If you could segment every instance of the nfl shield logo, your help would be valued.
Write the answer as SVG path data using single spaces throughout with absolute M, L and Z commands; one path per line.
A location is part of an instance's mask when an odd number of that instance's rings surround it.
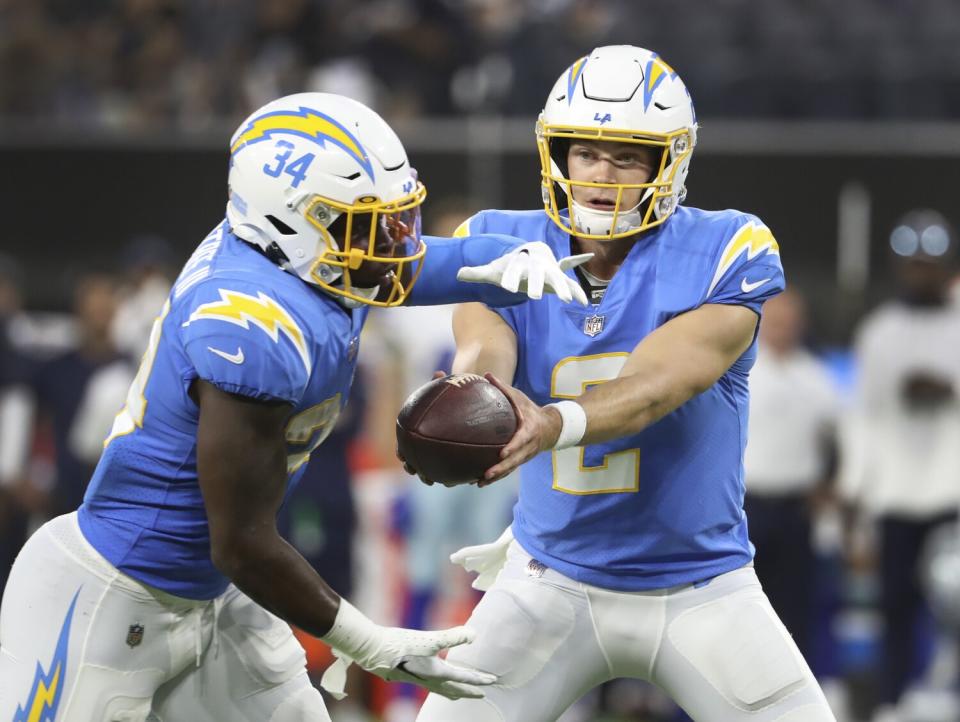
M 600 333 L 603 329 L 605 316 L 601 315 L 595 315 L 591 316 L 587 316 L 584 321 L 583 332 L 590 337 L 594 337 Z
M 129 626 L 128 633 L 126 639 L 126 643 L 131 649 L 137 646 L 142 642 L 144 631 L 143 625 L 139 624 L 134 624 Z

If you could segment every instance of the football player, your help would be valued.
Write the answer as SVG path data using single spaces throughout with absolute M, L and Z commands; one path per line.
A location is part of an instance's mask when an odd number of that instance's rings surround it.
M 0 614 L 0 720 L 78 722 L 118 720 L 299 722 L 330 720 L 321 698 L 307 678 L 303 651 L 286 622 L 326 640 L 339 657 L 326 683 L 337 694 L 350 661 L 387 679 L 411 681 L 448 697 L 480 697 L 495 675 L 447 665 L 436 652 L 471 640 L 468 628 L 429 632 L 380 627 L 338 596 L 276 531 L 276 513 L 315 448 L 329 433 L 347 399 L 356 364 L 359 334 L 370 306 L 479 300 L 513 304 L 551 290 L 566 299 L 583 294 L 563 271 L 547 247 L 500 235 L 455 239 L 421 238 L 419 210 L 425 194 L 397 136 L 377 114 L 347 97 L 310 93 L 281 98 L 252 113 L 231 138 L 227 217 L 201 243 L 180 273 L 152 329 L 146 351 L 79 511 L 50 521 L 26 543 L 11 571 Z M 458 283 L 457 276 L 490 284 Z
M 698 130 L 691 98 L 676 72 L 652 51 L 630 46 L 600 47 L 565 71 L 551 91 L 537 126 L 544 210 L 519 212 L 491 210 L 474 215 L 458 231 L 465 234 L 494 232 L 547 240 L 556 253 L 595 253 L 575 274 L 592 299 L 586 310 L 548 302 L 500 309 L 470 303 L 455 311 L 456 372 L 491 373 L 517 387 L 503 386 L 521 415 L 521 426 L 485 479 L 490 484 L 524 462 L 513 524 L 496 543 L 462 550 L 452 558 L 479 575 L 476 585 L 489 589 L 467 622 L 478 634 L 473 645 L 453 650 L 447 660 L 498 676 L 483 699 L 451 701 L 431 693 L 417 718 L 422 722 L 545 722 L 555 720 L 587 690 L 613 678 L 639 678 L 662 687 L 698 722 L 823 722 L 834 719 L 810 670 L 764 595 L 751 565 L 753 553 L 743 512 L 742 460 L 748 411 L 747 376 L 756 354 L 756 334 L 763 302 L 785 288 L 777 241 L 759 218 L 737 211 L 705 211 L 680 205 Z

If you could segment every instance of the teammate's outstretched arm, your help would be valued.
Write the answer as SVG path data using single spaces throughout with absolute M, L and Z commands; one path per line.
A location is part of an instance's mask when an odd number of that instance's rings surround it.
M 564 302 L 575 301 L 581 305 L 587 305 L 587 298 L 578 281 L 566 272 L 588 261 L 594 255 L 590 253 L 556 258 L 549 246 L 542 242 L 526 242 L 516 237 L 500 234 L 479 234 L 449 238 L 426 236 L 427 252 L 423 259 L 418 280 L 407 301 L 407 305 L 432 305 L 478 301 L 493 306 L 507 306 L 533 299 L 541 299 L 544 293 L 554 293 Z
M 436 632 L 427 632 L 383 627 L 374 623 L 337 595 L 301 555 L 278 534 L 275 521 L 286 487 L 286 452 L 284 429 L 292 407 L 281 402 L 269 403 L 229 394 L 204 381 L 197 381 L 191 391 L 200 408 L 197 451 L 199 479 L 209 522 L 212 559 L 216 567 L 252 599 L 281 618 L 325 640 L 343 660 L 352 661 L 386 679 L 414 682 L 450 698 L 483 696 L 480 686 L 494 682 L 495 676 L 452 666 L 435 656 L 439 650 L 469 642 L 473 633 L 462 627 Z
M 495 377 L 491 379 L 507 393 L 518 411 L 520 424 L 514 436 L 501 453 L 501 461 L 486 473 L 487 484 L 501 478 L 542 451 L 601 442 L 634 434 L 676 409 L 691 398 L 707 389 L 721 377 L 752 343 L 759 319 L 756 313 L 742 305 L 706 304 L 673 319 L 651 333 L 634 348 L 617 378 L 594 387 L 569 404 L 539 406 L 518 390 L 504 385 Z

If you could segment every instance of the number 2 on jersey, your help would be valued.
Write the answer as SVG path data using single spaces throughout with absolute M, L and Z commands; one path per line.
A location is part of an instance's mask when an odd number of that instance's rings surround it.
M 630 449 L 605 455 L 602 465 L 590 467 L 584 465 L 584 447 L 573 447 L 552 451 L 553 479 L 553 488 L 561 492 L 578 495 L 629 492 L 635 492 L 639 489 L 640 449 Z M 590 386 L 617 378 L 629 354 L 624 352 L 564 358 L 554 367 L 551 383 L 551 397 L 562 399 L 572 399 L 581 395 Z

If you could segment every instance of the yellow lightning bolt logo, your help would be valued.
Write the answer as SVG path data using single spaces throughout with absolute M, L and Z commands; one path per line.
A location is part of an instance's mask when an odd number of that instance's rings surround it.
M 666 64 L 661 58 L 655 58 L 650 64 L 650 72 L 647 79 L 647 86 L 650 92 L 655 88 L 661 77 L 665 75 L 672 75 L 674 72 L 671 67 Z
M 373 179 L 373 169 L 369 158 L 358 139 L 341 124 L 331 117 L 313 109 L 302 107 L 298 111 L 286 110 L 266 113 L 251 120 L 235 137 L 231 146 L 231 155 L 235 154 L 248 145 L 266 140 L 276 135 L 290 135 L 304 138 L 317 143 L 322 146 L 327 142 L 331 142 L 349 154 L 364 170 L 369 177 Z
M 644 109 L 646 110 L 651 102 L 654 91 L 658 86 L 664 77 L 676 75 L 675 71 L 664 61 L 658 56 L 654 55 L 647 63 L 645 74 L 644 95 Z
M 249 329 L 251 323 L 265 332 L 275 343 L 279 343 L 279 336 L 282 332 L 294 345 L 308 374 L 311 372 L 311 363 L 304 336 L 300 328 L 288 312 L 273 299 L 258 291 L 256 297 L 243 293 L 218 288 L 221 300 L 201 305 L 194 311 L 183 325 L 188 325 L 194 321 L 206 319 L 225 321 Z
M 764 252 L 773 255 L 779 255 L 779 245 L 768 228 L 751 221 L 742 227 L 728 243 L 722 255 L 708 292 L 710 294 L 727 271 L 741 254 L 746 252 L 748 260 Z
M 584 56 L 576 61 L 569 69 L 568 76 L 567 101 L 569 106 L 572 102 L 576 85 L 579 78 L 588 59 L 588 56 Z
M 68 647 L 72 618 L 79 593 L 78 589 L 71 603 L 61 628 L 55 652 L 49 668 L 50 672 L 45 673 L 39 661 L 26 706 L 18 706 L 12 722 L 53 722 L 56 716 L 57 710 L 64 688 L 64 680 L 68 654 Z
M 55 668 L 49 688 L 41 679 L 39 682 L 36 694 L 33 698 L 33 702 L 26 718 L 27 722 L 39 722 L 45 711 L 53 708 L 53 704 L 59 687 L 60 676 L 62 665 L 58 663 Z

